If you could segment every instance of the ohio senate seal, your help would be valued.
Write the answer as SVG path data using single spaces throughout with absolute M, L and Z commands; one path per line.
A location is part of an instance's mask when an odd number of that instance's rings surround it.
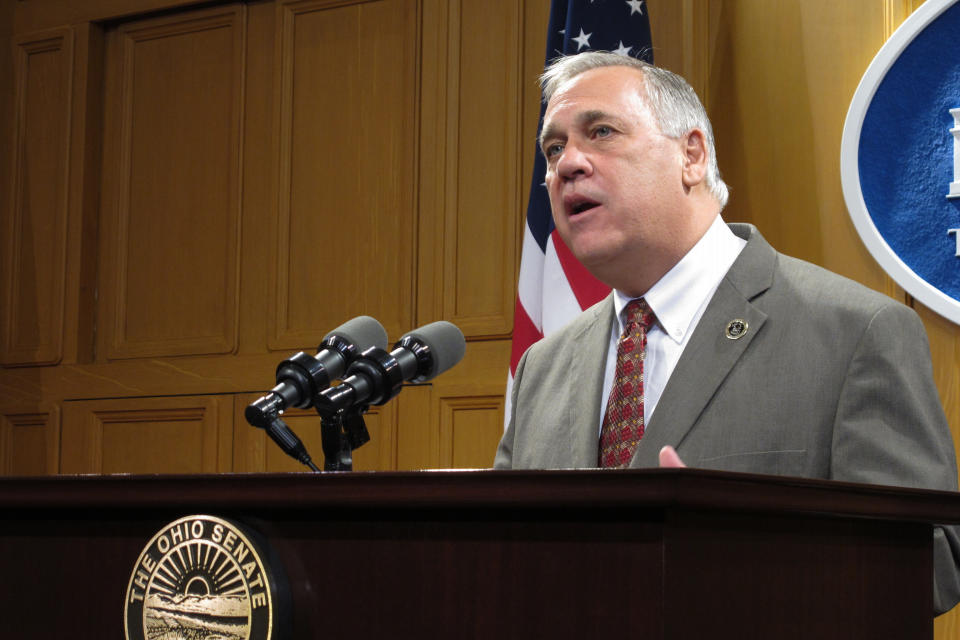
M 126 640 L 271 640 L 274 630 L 274 586 L 269 572 L 256 545 L 235 523 L 213 516 L 197 515 L 182 518 L 166 526 L 151 539 L 135 564 L 127 591 L 124 612 Z

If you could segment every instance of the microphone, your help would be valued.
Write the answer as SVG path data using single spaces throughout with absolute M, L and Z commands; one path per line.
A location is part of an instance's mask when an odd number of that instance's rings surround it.
M 276 375 L 277 385 L 268 393 L 246 407 L 245 416 L 250 425 L 264 428 L 288 407 L 309 408 L 320 390 L 327 388 L 332 381 L 340 378 L 349 364 L 363 352 L 371 348 L 385 348 L 387 344 L 387 333 L 377 320 L 368 316 L 357 316 L 326 335 L 319 346 L 315 357 L 301 351 L 278 365 Z
M 323 415 L 334 415 L 355 405 L 365 404 L 382 405 L 399 393 L 404 381 L 421 382 L 429 380 L 451 368 L 461 360 L 465 351 L 465 339 L 460 329 L 450 322 L 438 321 L 411 331 L 395 343 L 393 351 L 387 353 L 383 348 L 373 347 L 366 350 L 348 366 L 346 378 L 338 386 L 325 388 L 316 398 L 316 409 Z

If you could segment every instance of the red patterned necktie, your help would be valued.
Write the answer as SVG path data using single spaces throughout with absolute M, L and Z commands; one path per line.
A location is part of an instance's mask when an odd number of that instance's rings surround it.
M 637 445 L 644 433 L 644 363 L 646 344 L 646 331 L 654 321 L 655 316 L 643 299 L 629 301 L 624 312 L 624 330 L 618 342 L 615 379 L 609 397 L 601 431 L 599 450 L 599 466 L 604 467 L 625 467 L 632 457 Z

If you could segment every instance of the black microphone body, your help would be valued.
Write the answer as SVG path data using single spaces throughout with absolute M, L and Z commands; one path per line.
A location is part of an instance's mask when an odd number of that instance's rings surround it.
M 306 408 L 310 407 L 321 390 L 329 387 L 331 382 L 341 377 L 349 364 L 365 350 L 376 347 L 385 348 L 387 341 L 386 331 L 378 321 L 368 316 L 360 316 L 345 323 L 325 336 L 315 357 L 301 351 L 278 365 L 276 375 L 277 385 L 269 392 L 246 407 L 245 416 L 250 425 L 266 429 L 271 421 L 289 407 Z
M 366 350 L 348 366 L 345 377 L 340 385 L 322 390 L 316 399 L 316 408 L 323 415 L 334 415 L 355 405 L 382 405 L 399 393 L 405 381 L 420 382 L 429 380 L 450 368 L 461 360 L 465 351 L 465 340 L 461 331 L 452 323 L 441 321 L 426 325 L 403 336 L 389 353 L 382 348 L 372 347 Z

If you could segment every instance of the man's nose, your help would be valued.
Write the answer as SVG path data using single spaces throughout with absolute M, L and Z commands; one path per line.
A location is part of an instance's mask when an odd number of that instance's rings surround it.
M 565 180 L 575 179 L 580 176 L 590 175 L 592 172 L 592 166 L 587 155 L 583 152 L 578 145 L 572 142 L 568 141 L 565 145 L 556 167 L 558 175 Z

